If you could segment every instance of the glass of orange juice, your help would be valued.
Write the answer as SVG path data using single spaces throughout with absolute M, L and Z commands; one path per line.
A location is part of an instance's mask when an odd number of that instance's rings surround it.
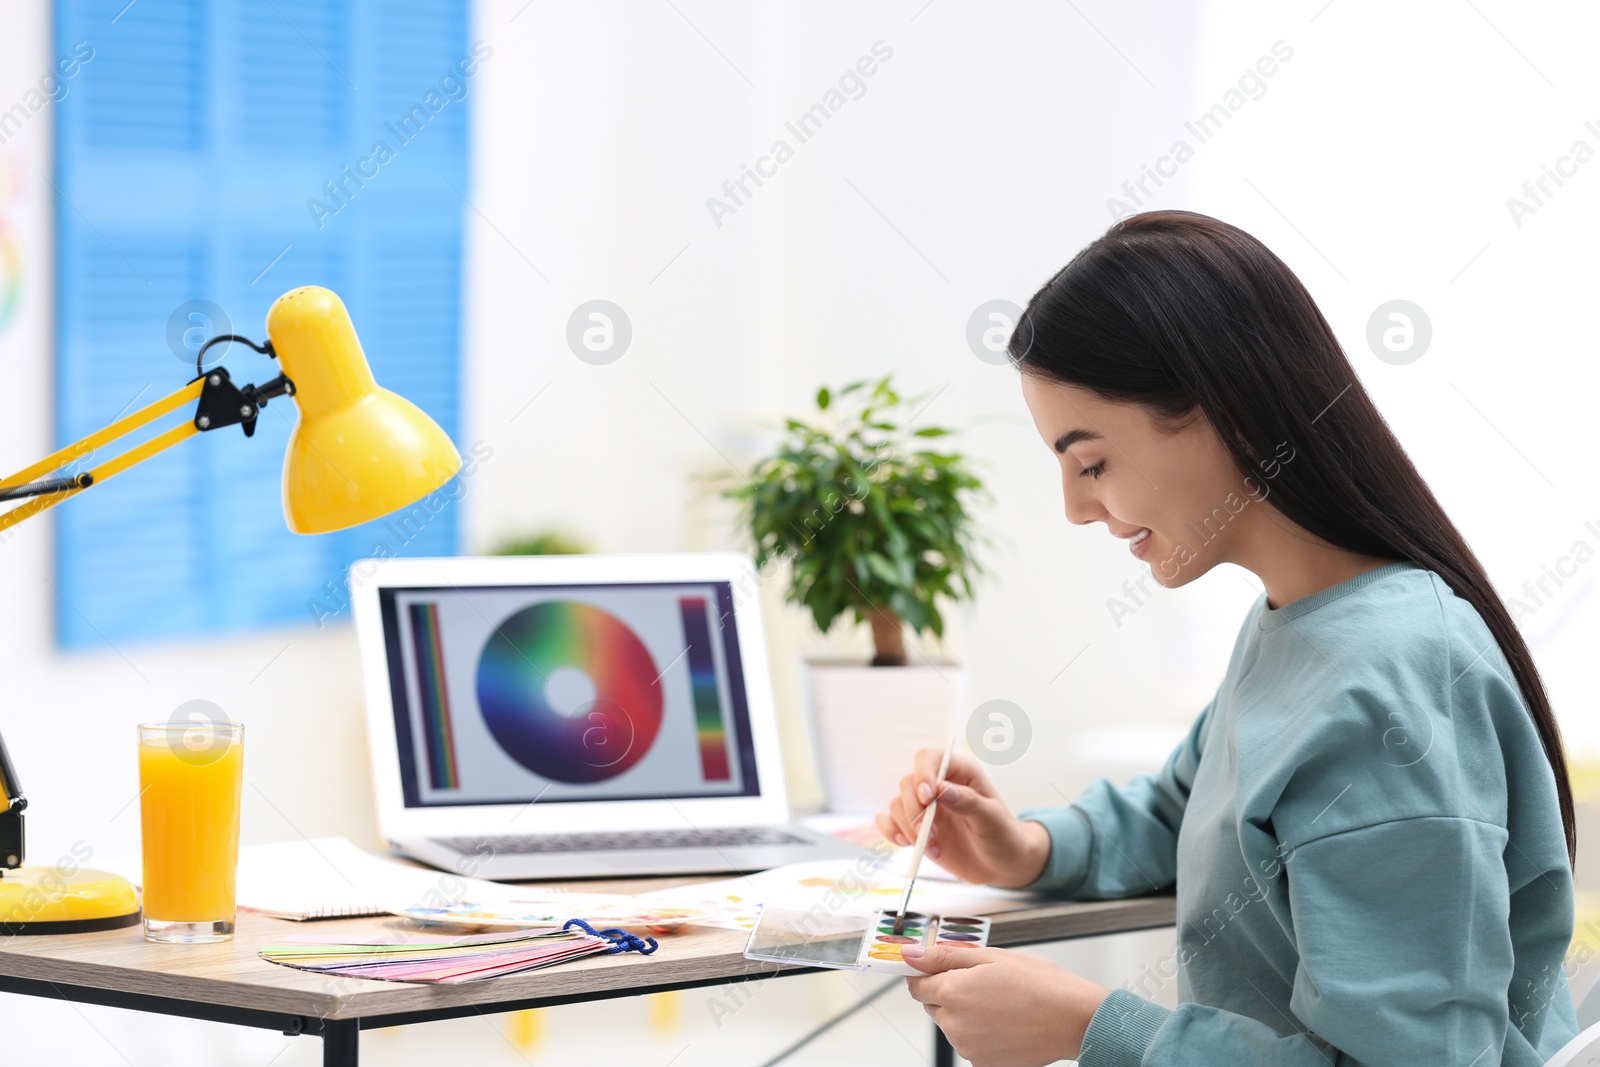
M 243 725 L 199 719 L 138 725 L 143 876 L 143 913 L 147 941 L 189 943 L 225 941 L 233 937 L 242 779 Z

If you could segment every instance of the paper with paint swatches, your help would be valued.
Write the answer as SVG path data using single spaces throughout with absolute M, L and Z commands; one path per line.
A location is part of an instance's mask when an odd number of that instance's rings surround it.
M 936 945 L 957 948 L 986 947 L 991 923 L 987 918 L 971 916 L 939 916 L 907 911 L 899 934 L 895 933 L 896 913 L 893 909 L 879 913 L 864 939 L 861 951 L 865 970 L 912 976 L 923 974 L 904 961 L 902 950 L 906 945 L 917 944 L 929 949 Z
M 834 913 L 820 906 L 809 908 L 764 906 L 743 952 L 747 958 L 764 961 L 915 976 L 921 973 L 904 961 L 903 948 L 911 944 L 964 948 L 986 947 L 990 931 L 990 919 L 967 915 L 938 916 L 908 910 L 899 933 L 895 933 L 895 908 L 871 913 Z

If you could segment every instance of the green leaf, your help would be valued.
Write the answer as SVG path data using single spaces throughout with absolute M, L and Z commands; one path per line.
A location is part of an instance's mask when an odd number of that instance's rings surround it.
M 887 558 L 875 552 L 867 552 L 864 557 L 869 570 L 880 579 L 892 586 L 897 586 L 901 584 L 901 577 Z
M 829 406 L 831 398 L 829 390 L 825 387 L 821 387 L 816 394 L 816 404 L 819 409 L 826 410 Z

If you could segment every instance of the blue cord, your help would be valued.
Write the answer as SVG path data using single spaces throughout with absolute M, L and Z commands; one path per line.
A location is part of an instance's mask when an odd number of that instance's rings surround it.
M 643 938 L 619 928 L 596 929 L 583 919 L 574 918 L 566 922 L 561 929 L 565 930 L 575 925 L 590 935 L 600 937 L 613 942 L 613 947 L 603 950 L 601 954 L 612 954 L 627 951 L 636 951 L 643 955 L 652 954 L 659 947 L 656 939 L 649 937 Z

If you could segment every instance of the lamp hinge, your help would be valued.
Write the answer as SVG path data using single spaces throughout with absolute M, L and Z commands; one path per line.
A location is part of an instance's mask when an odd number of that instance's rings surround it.
M 259 411 L 273 398 L 294 394 L 293 382 L 282 374 L 258 386 L 251 384 L 240 387 L 233 383 L 226 369 L 219 366 L 207 372 L 193 422 L 198 430 L 207 431 L 239 424 L 247 437 L 253 436 Z

